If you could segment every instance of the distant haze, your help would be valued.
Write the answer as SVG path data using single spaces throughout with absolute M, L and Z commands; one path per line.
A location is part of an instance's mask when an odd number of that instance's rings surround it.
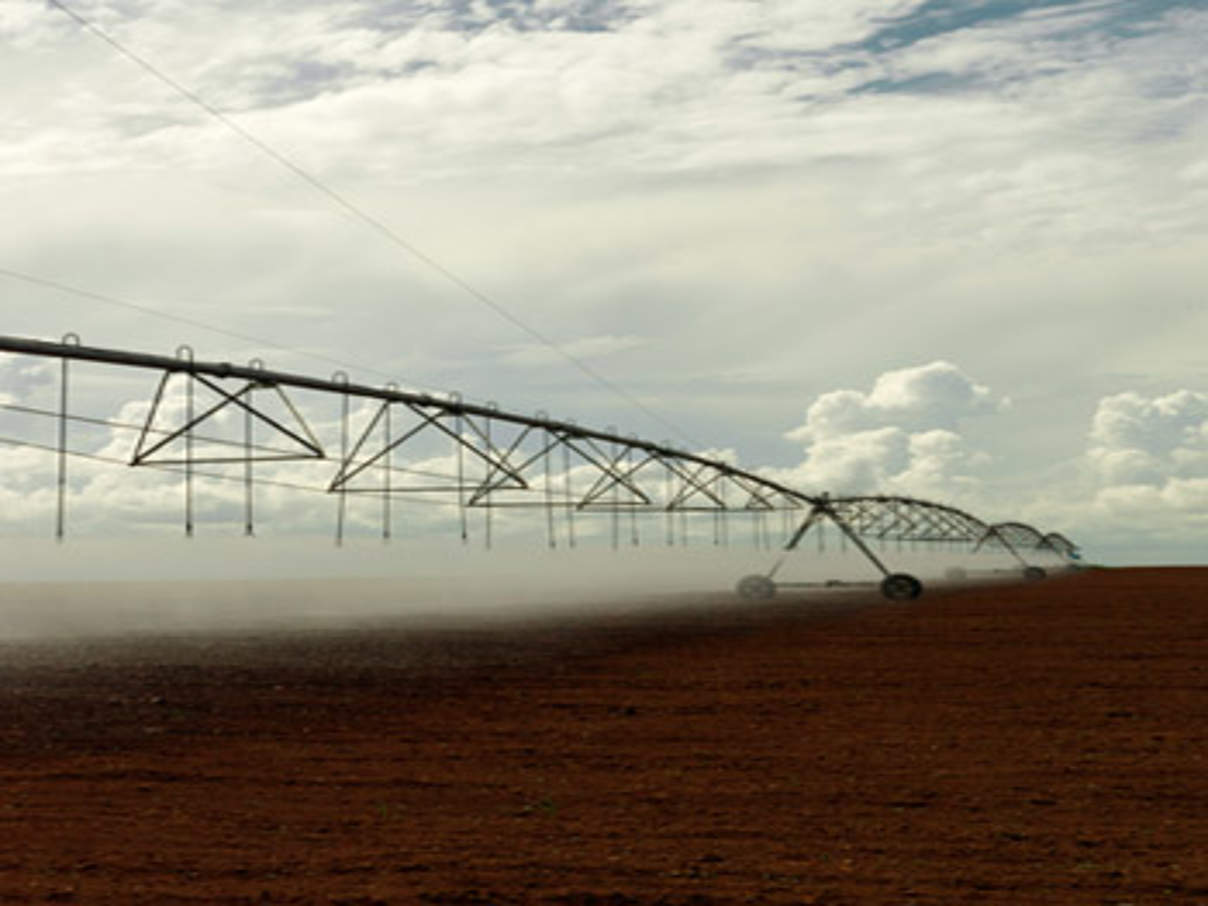
M 22 568 L 11 567 L 0 587 L 0 639 L 328 628 L 399 619 L 422 627 L 558 616 L 580 616 L 650 608 L 661 598 L 688 606 L 730 595 L 738 579 L 751 572 L 766 573 L 780 554 L 738 547 L 729 549 L 543 552 L 483 552 L 423 546 L 349 553 L 318 542 L 266 545 L 243 541 L 184 543 L 120 544 L 102 542 L 80 543 L 71 548 L 27 544 L 17 546 L 25 555 Z M 856 551 L 820 553 L 807 549 L 789 556 L 776 577 L 782 582 L 867 581 L 874 595 L 879 573 Z M 969 570 L 1005 570 L 1017 577 L 1017 565 L 1002 554 L 985 553 L 972 557 L 952 553 L 896 551 L 891 546 L 881 554 L 891 568 L 914 572 L 927 583 L 940 582 L 946 569 L 957 564 Z M 1054 558 L 1039 556 L 1033 562 L 1052 566 Z M 50 573 L 52 581 L 33 581 Z

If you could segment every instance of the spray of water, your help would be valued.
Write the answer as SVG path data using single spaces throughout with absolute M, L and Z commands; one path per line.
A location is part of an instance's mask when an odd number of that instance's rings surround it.
M 776 551 L 718 547 L 603 549 L 596 547 L 548 552 L 528 547 L 483 551 L 434 541 L 392 546 L 368 544 L 335 549 L 327 540 L 170 540 L 146 538 L 78 541 L 66 546 L 30 541 L 9 543 L 6 582 L 0 586 L 0 641 L 52 638 L 250 632 L 272 630 L 326 630 L 384 622 L 422 627 L 576 618 L 673 607 L 734 605 L 734 583 L 745 574 L 766 573 L 779 556 Z M 911 552 L 890 550 L 881 553 L 890 568 L 918 575 L 928 588 L 1000 578 L 1019 579 L 1019 565 L 1002 553 Z M 775 576 L 803 607 L 830 582 L 868 582 L 859 593 L 875 594 L 879 573 L 854 551 L 799 551 L 789 555 Z

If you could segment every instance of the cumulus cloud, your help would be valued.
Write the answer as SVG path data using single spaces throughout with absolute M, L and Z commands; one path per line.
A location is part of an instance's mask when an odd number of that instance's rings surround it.
M 930 428 L 953 428 L 963 418 L 994 411 L 1008 404 L 1005 399 L 995 397 L 986 386 L 974 383 L 956 366 L 944 360 L 924 365 L 885 372 L 876 379 L 870 391 L 840 390 L 822 394 L 807 409 L 805 424 L 787 433 L 788 438 L 808 443 L 880 427 L 893 426 L 909 431 Z
M 985 453 L 971 449 L 957 429 L 963 420 L 1003 409 L 1008 401 L 970 378 L 950 362 L 938 361 L 924 365 L 890 371 L 879 376 L 869 391 L 839 390 L 822 394 L 808 407 L 804 424 L 788 432 L 786 437 L 806 444 L 806 460 L 783 476 L 806 489 L 870 493 L 890 491 L 954 498 L 964 496 L 978 483 L 972 472 L 989 460 Z
M 1208 525 L 1208 393 L 1185 389 L 1154 395 L 1128 391 L 1100 397 L 1091 416 L 1086 451 L 1073 462 L 1063 481 L 1053 481 L 1032 492 L 1021 510 L 1031 522 L 1061 527 L 1087 548 L 1107 551 L 1112 558 L 1126 563 L 1139 556 L 1144 560 L 1201 561 Z
M 1208 394 L 1184 389 L 1160 397 L 1148 397 L 1135 392 L 1125 392 L 1101 399 L 1093 416 L 1088 458 L 1100 481 L 1107 486 L 1163 486 L 1173 489 L 1175 480 L 1181 481 L 1180 488 L 1190 489 L 1185 480 L 1208 477 Z M 1174 496 L 1181 498 L 1183 492 L 1171 490 Z
M 1084 453 L 1063 464 L 1052 464 L 1009 494 L 986 476 L 992 457 L 971 445 L 961 431 L 967 419 L 1004 411 L 1009 402 L 946 361 L 883 373 L 867 391 L 846 389 L 822 394 L 808 407 L 805 422 L 786 436 L 805 443 L 806 459 L 796 467 L 776 472 L 776 477 L 811 491 L 904 493 L 961 504 L 989 521 L 1011 518 L 1033 523 L 1042 531 L 1061 530 L 1096 555 L 1096 549 L 1124 561 L 1137 556 L 1152 558 L 1156 549 L 1171 552 L 1196 549 L 1208 527 L 1208 393 L 1184 389 L 1151 396 L 1132 391 L 1101 397 L 1089 418 L 1090 429 Z M 1187 554 L 1167 553 L 1176 559 Z

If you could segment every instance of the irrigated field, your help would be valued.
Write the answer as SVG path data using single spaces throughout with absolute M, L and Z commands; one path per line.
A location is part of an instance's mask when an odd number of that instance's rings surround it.
M 399 628 L 276 636 L 8 646 L 0 660 L 0 902 L 159 903 L 767 903 L 1208 903 L 1208 569 L 1090 571 L 1037 584 L 938 593 L 911 604 L 780 601 L 760 609 L 719 608 L 505 629 L 420 631 Z

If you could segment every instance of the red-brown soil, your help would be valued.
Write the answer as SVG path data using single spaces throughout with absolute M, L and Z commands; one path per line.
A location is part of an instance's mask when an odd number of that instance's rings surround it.
M 155 903 L 527 903 L 592 904 L 987 903 L 1208 904 L 1208 569 L 1097 570 L 1035 584 L 934 593 L 913 604 L 812 604 L 803 601 L 501 630 L 363 630 L 321 635 L 9 646 L 0 650 L 0 902 Z

